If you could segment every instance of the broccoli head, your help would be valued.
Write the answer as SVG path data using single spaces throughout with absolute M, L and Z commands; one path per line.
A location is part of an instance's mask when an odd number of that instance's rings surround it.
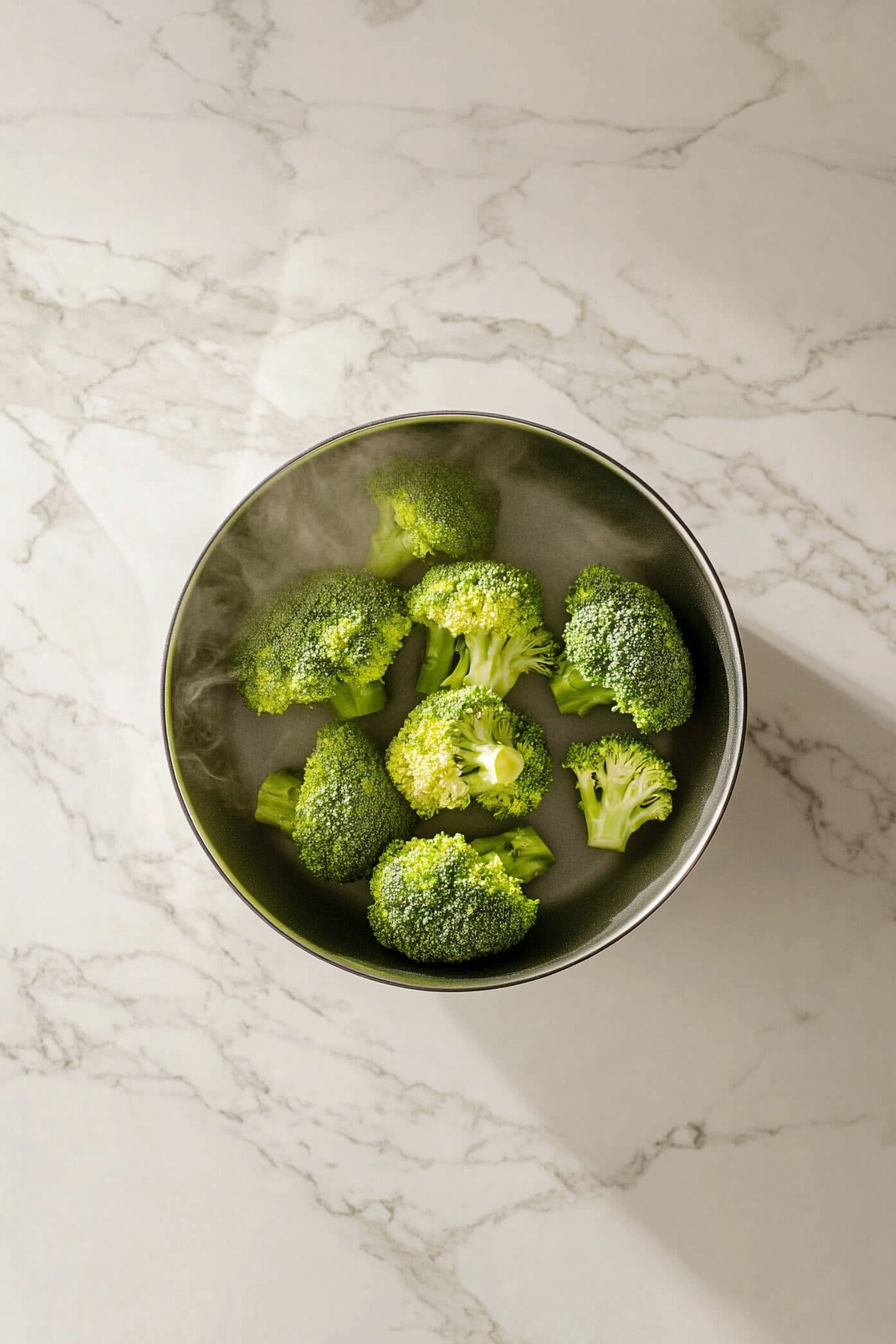
M 477 838 L 470 841 L 471 846 L 482 856 L 487 857 L 496 854 L 508 873 L 522 883 L 534 880 L 554 864 L 555 856 L 531 825 L 515 828 L 500 835 Z
M 372 903 L 367 914 L 377 941 L 418 962 L 458 962 L 498 953 L 517 944 L 534 924 L 539 903 L 524 896 L 520 881 L 508 873 L 497 855 L 483 857 L 461 836 L 442 833 L 432 838 L 393 843 L 383 854 L 371 878 Z
M 385 578 L 395 578 L 412 560 L 440 551 L 456 558 L 483 557 L 492 551 L 499 500 L 496 488 L 458 464 L 434 458 L 415 460 L 398 456 L 372 472 L 367 481 L 367 488 L 379 511 L 379 521 L 371 539 L 366 565 L 372 572 Z
M 538 579 L 531 573 L 500 561 L 472 561 L 434 566 L 408 594 L 408 614 L 427 629 L 427 644 L 417 685 L 419 691 L 427 695 L 443 687 L 454 688 L 464 685 L 485 685 L 504 697 L 522 673 L 534 671 L 548 676 L 553 669 L 556 650 L 553 638 L 542 624 L 542 590 Z
M 665 821 L 672 809 L 671 791 L 677 786 L 670 766 L 651 745 L 630 735 L 607 735 L 596 742 L 571 744 L 563 766 L 574 771 L 587 827 L 587 842 L 590 847 L 623 852 L 631 835 L 649 820 Z
M 595 704 L 612 703 L 614 710 L 631 714 L 639 730 L 653 732 L 681 726 L 692 714 L 694 694 L 694 666 L 671 609 L 657 592 L 632 580 L 628 580 L 599 564 L 585 568 L 569 590 L 567 601 L 570 618 L 565 630 L 565 653 L 550 684 L 561 713 L 585 715 Z
M 411 628 L 403 593 L 391 583 L 368 572 L 343 567 L 315 572 L 283 585 L 248 617 L 232 650 L 230 668 L 245 703 L 256 712 L 283 713 L 290 705 L 326 702 L 337 718 L 348 719 L 377 711 L 387 703 L 382 678 Z
M 303 778 L 285 770 L 271 774 L 263 782 L 258 796 L 256 820 L 283 829 L 299 847 L 304 864 L 314 875 L 335 882 L 350 882 L 370 876 L 381 853 L 393 841 L 410 837 L 418 818 L 387 774 L 382 754 L 356 722 L 325 724 L 318 732 L 315 748 L 306 762 Z
M 386 752 L 387 769 L 400 790 L 419 814 L 428 818 L 441 808 L 464 809 L 474 797 L 499 819 L 521 816 L 535 810 L 552 781 L 551 761 L 543 730 L 529 715 L 510 709 L 494 692 L 481 686 L 434 693 L 412 711 Z

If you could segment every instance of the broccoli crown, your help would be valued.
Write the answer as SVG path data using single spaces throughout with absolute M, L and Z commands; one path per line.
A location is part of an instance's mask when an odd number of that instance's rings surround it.
M 506 637 L 529 631 L 542 623 L 542 590 L 540 582 L 532 573 L 502 562 L 490 561 L 468 561 L 434 566 L 408 594 L 408 612 L 413 620 L 442 626 L 454 634 L 496 633 Z
M 457 962 L 502 952 L 518 943 L 535 922 L 538 902 L 524 896 L 520 882 L 508 873 L 497 855 L 482 857 L 459 835 L 440 834 L 432 838 L 393 843 L 382 855 L 370 881 L 373 900 L 367 915 L 377 941 L 413 960 L 423 962 Z
M 419 460 L 397 457 L 370 473 L 366 486 L 379 510 L 379 524 L 371 539 L 367 568 L 385 577 L 394 577 L 412 560 L 440 551 L 459 559 L 486 556 L 493 547 L 499 500 L 496 488 L 458 464 L 433 458 Z
M 556 652 L 555 640 L 542 624 L 542 588 L 535 575 L 502 562 L 478 561 L 435 566 L 408 594 L 408 614 L 427 627 L 427 645 L 417 689 L 428 694 L 442 686 L 452 688 L 464 685 L 486 685 L 503 697 L 523 672 L 532 671 L 547 674 L 552 670 Z
M 569 590 L 567 605 L 571 616 L 565 631 L 566 658 L 569 668 L 594 689 L 593 703 L 615 699 L 614 710 L 631 714 L 638 728 L 648 733 L 682 725 L 693 711 L 694 677 L 692 662 L 671 609 L 659 594 L 642 584 L 624 578 L 599 564 L 585 568 Z M 586 713 L 589 706 L 574 678 L 571 688 L 561 669 L 554 691 L 562 710 L 564 695 L 579 694 L 575 712 Z
M 387 769 L 398 787 L 418 813 L 426 818 L 442 808 L 464 809 L 474 797 L 499 819 L 521 816 L 535 809 L 550 786 L 553 772 L 543 729 L 527 714 L 510 709 L 492 690 L 476 686 L 436 692 L 412 710 L 386 754 Z
M 631 735 L 614 734 L 589 743 L 574 743 L 569 747 L 563 766 L 575 772 L 580 798 L 580 805 L 585 815 L 589 846 L 623 852 L 631 835 L 648 820 L 666 820 L 672 809 L 671 791 L 677 787 L 671 767 L 651 745 Z
M 257 712 L 282 713 L 292 704 L 314 703 L 342 697 L 349 702 L 345 713 L 340 700 L 333 708 L 344 718 L 383 706 L 385 695 L 365 708 L 351 692 L 380 681 L 411 628 L 403 594 L 393 584 L 368 572 L 342 567 L 314 572 L 301 579 L 283 584 L 247 618 L 231 653 L 231 670 L 245 703 Z M 349 687 L 349 696 L 343 696 L 343 687 Z
M 306 763 L 303 782 L 296 804 L 293 838 L 299 846 L 305 866 L 316 875 L 337 882 L 350 882 L 370 875 L 381 853 L 393 841 L 410 837 L 417 822 L 416 815 L 394 785 L 385 768 L 382 753 L 357 723 L 349 722 L 323 725 L 318 733 L 315 748 Z

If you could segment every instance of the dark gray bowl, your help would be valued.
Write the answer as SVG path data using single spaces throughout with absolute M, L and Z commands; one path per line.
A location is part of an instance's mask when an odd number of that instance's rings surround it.
M 698 543 L 671 509 L 637 477 L 588 445 L 541 426 L 506 417 L 463 412 L 399 417 L 350 431 L 303 453 L 268 478 L 231 514 L 205 548 L 181 596 L 169 633 L 164 666 L 164 720 L 170 767 L 182 804 L 201 845 L 233 888 L 266 920 L 299 946 L 345 969 L 396 985 L 441 990 L 491 989 L 553 973 L 594 954 L 633 929 L 665 900 L 693 867 L 718 825 L 736 779 L 745 732 L 745 673 L 737 628 L 722 586 Z M 301 766 L 327 713 L 297 706 L 282 716 L 255 716 L 243 704 L 225 672 L 226 652 L 242 615 L 278 582 L 309 569 L 363 561 L 376 514 L 363 485 L 371 466 L 396 451 L 464 460 L 499 484 L 502 500 L 496 557 L 533 570 L 545 584 L 546 622 L 559 634 L 565 621 L 564 596 L 570 581 L 585 564 L 599 562 L 660 590 L 675 611 L 694 658 L 698 688 L 695 713 L 685 726 L 651 739 L 672 764 L 679 783 L 671 818 L 643 826 L 622 856 L 588 849 L 572 773 L 559 768 L 568 743 L 634 727 L 630 719 L 602 706 L 584 719 L 558 714 L 545 679 L 531 675 L 518 682 L 507 701 L 532 713 L 547 731 L 555 762 L 555 783 L 532 821 L 557 856 L 556 866 L 526 890 L 541 902 L 536 926 L 512 952 L 457 966 L 420 966 L 378 945 L 367 924 L 368 884 L 334 885 L 308 877 L 289 838 L 252 820 L 258 784 L 273 769 Z M 413 688 L 422 645 L 415 631 L 387 676 L 390 705 L 361 723 L 385 746 L 418 698 Z M 474 803 L 464 812 L 447 812 L 420 826 L 420 834 L 459 830 L 472 837 L 505 829 Z M 421 564 L 401 579 L 407 586 L 424 571 Z

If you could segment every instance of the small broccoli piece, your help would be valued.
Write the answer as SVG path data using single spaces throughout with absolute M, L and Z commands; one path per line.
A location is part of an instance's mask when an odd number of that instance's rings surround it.
M 522 673 L 533 671 L 548 676 L 554 667 L 555 642 L 542 623 L 542 589 L 535 575 L 504 562 L 475 561 L 435 566 L 408 594 L 408 614 L 427 629 L 427 644 L 416 689 L 427 695 L 443 687 L 456 688 L 465 685 L 485 685 L 504 697 Z
M 418 818 L 387 775 L 382 753 L 355 722 L 322 725 L 314 748 L 305 765 L 303 778 L 284 770 L 272 774 L 261 783 L 255 820 L 277 827 L 289 834 L 298 846 L 305 866 L 318 877 L 342 883 L 369 877 L 381 853 L 391 842 L 411 836 Z
M 649 744 L 629 735 L 607 735 L 596 742 L 571 744 L 563 766 L 574 771 L 587 827 L 587 842 L 590 847 L 623 852 L 631 835 L 650 819 L 665 820 L 672 810 L 671 791 L 677 787 L 670 765 Z
M 377 941 L 418 962 L 458 962 L 498 953 L 516 945 L 534 924 L 539 901 L 524 897 L 520 881 L 508 873 L 497 854 L 484 858 L 461 836 L 442 833 L 432 838 L 393 843 L 383 854 L 371 878 L 372 903 L 367 914 Z
M 556 858 L 532 826 L 522 826 L 499 835 L 472 839 L 469 844 L 482 856 L 497 855 L 508 873 L 522 883 L 534 880 L 554 864 Z
M 248 617 L 232 650 L 230 668 L 245 703 L 258 713 L 282 713 L 291 705 L 325 702 L 339 719 L 349 719 L 377 711 L 387 703 L 382 678 L 411 628 L 403 593 L 392 584 L 369 573 L 342 567 L 320 571 L 281 586 Z
M 456 558 L 483 557 L 492 551 L 499 500 L 496 488 L 458 464 L 434 458 L 415 460 L 398 456 L 372 472 L 367 481 L 367 488 L 379 511 L 379 521 L 371 539 L 366 565 L 372 572 L 385 578 L 395 578 L 412 560 L 440 551 Z
M 413 709 L 386 752 L 387 769 L 400 790 L 419 814 L 428 818 L 441 808 L 464 809 L 473 797 L 499 819 L 521 816 L 535 810 L 552 781 L 551 761 L 543 730 L 528 714 L 510 709 L 495 693 L 481 686 L 436 692 Z
M 654 732 L 681 726 L 692 714 L 694 694 L 694 666 L 671 609 L 659 594 L 642 584 L 628 580 L 599 564 L 585 568 L 570 588 L 566 604 L 571 615 L 565 630 L 565 654 L 550 685 L 561 713 L 587 714 L 594 705 L 613 702 L 613 710 L 631 714 L 640 731 Z

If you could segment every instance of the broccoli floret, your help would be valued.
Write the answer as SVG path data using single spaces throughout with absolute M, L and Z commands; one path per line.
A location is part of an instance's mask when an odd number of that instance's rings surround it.
M 443 687 L 456 688 L 466 684 L 488 686 L 503 698 L 523 672 L 534 671 L 548 676 L 553 669 L 556 650 L 553 638 L 542 624 L 542 589 L 535 575 L 504 562 L 475 561 L 435 566 L 408 594 L 408 614 L 427 629 L 427 644 L 416 689 L 427 695 Z
M 596 742 L 571 744 L 563 766 L 574 771 L 587 827 L 587 842 L 590 847 L 623 852 L 630 836 L 648 820 L 666 820 L 672 809 L 671 791 L 677 787 L 670 765 L 650 745 L 630 735 L 607 735 Z
M 496 488 L 455 463 L 436 459 L 416 460 L 397 456 L 368 476 L 367 488 L 379 511 L 379 521 L 371 539 L 366 565 L 372 572 L 386 578 L 396 577 L 412 560 L 440 551 L 456 558 L 474 558 L 488 555 L 492 551 L 499 501 Z
M 464 809 L 474 797 L 499 819 L 521 816 L 535 810 L 552 781 L 551 762 L 543 730 L 529 715 L 510 709 L 494 692 L 481 686 L 436 692 L 413 709 L 386 753 L 387 768 L 398 787 L 419 814 L 428 818 L 441 808 Z
M 519 880 L 508 873 L 497 855 L 483 857 L 461 836 L 442 833 L 433 838 L 394 843 L 383 854 L 371 878 L 372 903 L 367 914 L 377 941 L 418 962 L 458 962 L 502 952 L 518 943 L 534 924 L 539 902 L 525 897 Z
M 286 770 L 273 773 L 263 781 L 258 797 L 256 820 L 285 830 L 299 847 L 304 865 L 318 877 L 342 883 L 369 877 L 381 853 L 393 841 L 410 837 L 418 818 L 386 773 L 382 753 L 355 722 L 322 725 L 313 751 L 306 762 L 303 778 Z
M 554 864 L 556 858 L 532 826 L 515 828 L 500 835 L 473 839 L 469 842 L 479 855 L 486 857 L 496 854 L 509 874 L 522 883 L 534 880 Z
M 348 719 L 375 712 L 386 704 L 386 691 L 381 679 L 411 628 L 403 593 L 391 583 L 372 574 L 342 567 L 315 572 L 278 588 L 269 599 L 250 614 L 232 650 L 230 668 L 245 703 L 258 713 L 283 713 L 290 705 L 326 702 L 337 718 Z
M 659 594 L 642 584 L 628 580 L 599 564 L 585 568 L 569 590 L 567 601 L 570 618 L 565 630 L 565 657 L 560 660 L 551 687 L 561 713 L 587 714 L 594 705 L 613 702 L 613 710 L 631 714 L 640 731 L 654 732 L 681 726 L 692 714 L 694 694 L 694 666 L 671 609 Z

